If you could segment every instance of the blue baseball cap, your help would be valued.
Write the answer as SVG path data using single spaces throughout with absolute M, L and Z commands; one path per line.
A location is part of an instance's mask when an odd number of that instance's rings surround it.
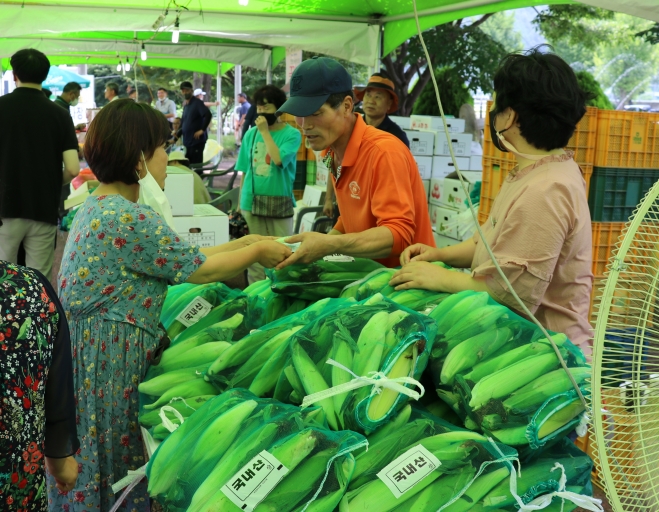
M 352 79 L 348 72 L 340 63 L 333 59 L 325 57 L 314 57 L 301 63 L 293 72 L 290 84 L 290 98 L 277 110 L 276 115 L 286 113 L 299 117 L 305 117 L 313 114 L 326 102 L 330 95 L 344 92 L 349 93 L 352 89 Z

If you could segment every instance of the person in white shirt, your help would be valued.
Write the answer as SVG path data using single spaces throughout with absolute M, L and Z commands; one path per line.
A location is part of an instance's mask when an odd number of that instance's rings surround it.
M 171 126 L 176 116 L 176 105 L 173 100 L 169 99 L 167 90 L 163 88 L 159 88 L 157 91 L 158 100 L 156 100 L 155 105 L 156 110 L 160 111 L 166 117 L 168 122 L 169 122 Z

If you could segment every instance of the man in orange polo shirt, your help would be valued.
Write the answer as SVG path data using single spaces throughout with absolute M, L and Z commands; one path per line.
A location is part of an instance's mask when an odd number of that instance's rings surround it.
M 331 172 L 341 216 L 329 235 L 309 232 L 286 239 L 290 243 L 302 242 L 300 246 L 278 269 L 294 263 L 309 263 L 330 254 L 338 254 L 376 259 L 391 268 L 399 265 L 398 257 L 405 248 L 415 243 L 422 243 L 434 246 L 434 242 L 426 197 L 416 163 L 406 146 L 396 137 L 366 124 L 360 115 L 353 113 L 354 101 L 351 76 L 335 59 L 315 57 L 300 64 L 291 77 L 291 98 L 276 112 L 292 114 L 303 131 L 312 149 L 316 151 L 325 150 L 325 161 Z

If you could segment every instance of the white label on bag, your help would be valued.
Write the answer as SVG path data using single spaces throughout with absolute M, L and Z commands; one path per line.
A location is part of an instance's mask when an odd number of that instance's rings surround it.
M 185 326 L 189 327 L 207 315 L 213 308 L 211 304 L 203 298 L 198 296 L 186 306 L 180 314 L 175 318 Z
M 334 255 L 329 255 L 324 257 L 323 260 L 329 262 L 352 262 L 356 260 L 352 257 L 346 255 L 338 254 L 332 254 Z
M 429 451 L 420 444 L 404 453 L 380 471 L 377 475 L 394 495 L 397 499 L 440 466 L 441 462 Z
M 289 471 L 284 465 L 268 452 L 264 450 L 242 467 L 221 489 L 224 494 L 240 509 L 245 512 L 251 512 L 260 502 L 264 500 Z

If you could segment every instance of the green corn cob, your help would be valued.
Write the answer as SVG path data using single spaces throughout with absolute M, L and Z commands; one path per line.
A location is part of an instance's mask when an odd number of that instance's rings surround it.
M 195 380 L 200 378 L 202 372 L 208 368 L 207 364 L 202 366 L 172 371 L 149 380 L 140 383 L 138 386 L 138 392 L 151 396 L 161 396 L 174 386 L 191 380 Z M 210 393 L 200 393 L 198 396 L 202 394 L 212 394 Z
M 154 367 L 162 374 L 178 369 L 194 367 L 204 365 L 210 366 L 219 356 L 223 352 L 232 344 L 224 341 L 217 341 L 215 342 L 210 342 L 197 346 L 178 356 L 170 356 L 167 349 L 164 352 L 160 364 Z
M 476 383 L 486 376 L 490 375 L 515 363 L 528 357 L 550 353 L 554 353 L 553 349 L 546 339 L 542 339 L 516 348 L 491 359 L 478 364 L 467 374 L 463 377 L 467 381 L 471 381 Z M 559 336 L 553 338 L 560 341 Z M 566 336 L 563 341 L 567 340 Z
M 491 399 L 501 398 L 509 395 L 544 374 L 557 368 L 561 364 L 554 352 L 524 359 L 480 380 L 472 390 L 469 404 L 472 409 L 478 409 L 487 403 Z
M 293 388 L 288 379 L 285 372 L 285 368 L 291 364 L 290 356 L 287 356 L 286 360 L 284 361 L 284 365 L 281 372 L 279 374 L 278 378 L 273 394 L 273 399 L 282 402 L 286 402 Z
M 179 412 L 182 416 L 187 417 L 200 407 L 207 401 L 215 397 L 217 395 L 203 395 L 184 400 L 178 400 L 172 401 L 166 405 L 173 408 Z M 161 423 L 160 408 L 143 414 L 138 417 L 139 424 L 148 429 Z M 170 420 L 176 416 L 172 413 L 168 411 L 165 413 Z
M 479 501 L 491 491 L 496 486 L 510 475 L 510 469 L 506 467 L 502 467 L 493 471 L 490 471 L 478 477 L 460 498 L 443 510 L 447 512 L 467 512 L 472 510 L 473 504 Z
M 261 397 L 272 394 L 281 374 L 282 374 L 287 361 L 288 351 L 288 343 L 282 343 L 279 347 L 266 362 L 254 378 L 249 387 L 249 391 L 255 395 Z
M 152 436 L 154 440 L 161 441 L 167 438 L 171 433 L 169 429 L 162 424 L 155 426 L 153 430 Z M 179 425 L 179 421 L 178 418 L 173 418 L 172 420 L 175 425 Z
M 541 440 L 560 429 L 564 427 L 583 413 L 585 409 L 579 397 L 577 397 L 571 400 L 567 399 L 563 407 L 555 412 L 546 411 L 546 417 L 543 413 L 538 419 L 538 438 Z
M 347 368 L 351 369 L 353 365 L 353 351 L 347 342 L 338 334 L 334 336 L 332 359 L 343 365 Z M 331 368 L 331 376 L 332 388 L 351 381 L 353 377 L 346 371 L 332 365 Z M 344 428 L 344 421 L 342 411 L 343 404 L 349 393 L 348 392 L 332 396 L 334 408 L 340 427 Z
M 437 479 L 420 493 L 398 505 L 393 512 L 436 512 L 439 508 L 447 503 L 465 487 L 473 478 L 475 471 L 473 468 L 469 468 L 456 474 L 444 475 Z M 403 494 L 399 500 L 404 498 Z
M 478 334 L 491 330 L 499 319 L 505 317 L 509 313 L 509 309 L 503 306 L 497 305 L 488 305 L 474 310 L 465 315 L 460 321 L 447 331 L 443 340 L 446 344 L 446 348 L 442 350 L 447 354 L 460 343 Z
M 443 336 L 455 325 L 461 321 L 468 313 L 474 310 L 485 306 L 490 296 L 485 292 L 464 291 L 446 299 L 428 315 L 435 320 L 437 324 L 437 330 L 438 336 Z
M 474 450 L 478 448 L 478 443 L 486 443 L 487 439 L 479 433 L 467 431 L 449 431 L 425 438 L 418 442 L 436 456 L 446 468 L 454 469 L 465 464 L 470 460 Z M 413 443 L 400 451 L 399 455 L 418 443 Z
M 468 417 L 466 417 L 464 421 L 464 425 L 468 430 L 475 431 L 480 430 L 479 426 L 472 418 Z
M 208 425 L 198 438 L 185 469 L 187 481 L 200 482 L 204 480 L 210 467 L 215 465 L 231 446 L 242 427 L 244 421 L 251 415 L 259 403 L 253 400 L 248 400 L 238 405 L 226 413 L 219 416 Z M 232 420 L 230 424 L 225 417 L 229 412 Z
M 378 371 L 384 346 L 387 321 L 389 316 L 387 312 L 382 311 L 373 315 L 364 326 L 359 336 L 357 343 L 357 351 L 354 356 L 353 363 L 353 372 L 359 376 L 367 376 L 369 371 Z
M 339 464 L 335 462 L 334 464 L 336 479 L 339 485 L 339 488 L 324 495 L 323 493 L 305 508 L 307 503 L 301 502 L 296 508 L 294 512 L 302 512 L 303 508 L 306 512 L 333 512 L 336 508 L 344 494 L 354 468 L 355 462 L 353 455 L 349 453 L 344 458 L 343 462 Z
M 246 299 L 243 300 L 235 299 L 226 303 L 219 305 L 212 310 L 203 318 L 183 331 L 177 338 L 170 336 L 173 341 L 173 345 L 169 349 L 173 348 L 184 341 L 212 328 L 218 331 L 226 330 L 233 331 L 237 329 L 242 323 L 245 317 L 240 313 L 236 313 L 232 316 L 228 318 L 225 317 L 232 311 L 236 309 L 244 309 Z M 228 339 L 218 339 L 216 338 L 209 341 L 231 341 Z
M 529 444 L 529 440 L 526 436 L 527 429 L 527 425 L 522 425 L 491 431 L 492 436 L 500 442 L 510 446 L 516 446 Z
M 436 392 L 441 400 L 442 400 L 451 407 L 454 411 L 458 412 L 460 409 L 460 397 L 454 393 L 440 388 L 436 390 Z
M 321 273 L 319 276 L 319 281 L 323 282 L 344 281 L 349 283 L 357 281 L 363 278 L 365 274 L 360 272 L 337 272 L 335 273 Z
M 452 385 L 455 375 L 462 372 L 467 369 L 471 368 L 494 353 L 511 340 L 511 330 L 507 328 L 491 330 L 476 335 L 460 343 L 450 351 L 443 364 L 440 379 L 443 384 Z
M 296 326 L 281 332 L 268 341 L 257 350 L 241 367 L 231 378 L 231 387 L 235 388 L 244 387 L 249 387 L 252 381 L 266 363 L 277 351 L 283 345 L 285 345 L 289 338 L 303 326 Z
M 188 291 L 200 285 L 189 283 L 182 283 L 180 284 L 168 287 L 161 311 L 161 322 L 166 329 L 171 323 L 179 312 L 179 309 L 175 307 L 178 299 Z
M 270 289 L 271 282 L 268 278 L 263 280 L 257 281 L 253 283 L 243 290 L 244 295 L 253 296 L 258 295 L 267 289 Z
M 503 402 L 504 407 L 507 412 L 514 414 L 522 414 L 536 408 L 552 396 L 571 390 L 573 385 L 564 369 L 561 368 L 536 379 L 529 384 L 519 389 Z M 568 369 L 575 379 L 579 386 L 587 379 L 591 377 L 592 372 L 590 367 L 577 367 Z
M 380 293 L 377 293 L 372 296 L 362 303 L 363 306 L 369 306 L 379 304 L 383 301 L 384 296 Z
M 298 403 L 301 403 L 302 399 L 305 395 L 304 387 L 295 369 L 292 364 L 284 369 L 284 373 L 286 376 L 294 391 L 300 399 Z
M 199 297 L 205 300 L 213 306 L 217 305 L 223 295 L 222 290 L 225 289 L 225 285 L 218 283 L 209 283 L 209 284 L 198 286 L 184 294 L 179 298 L 174 306 L 179 312 L 191 302 Z M 167 327 L 167 333 L 170 338 L 173 339 L 186 329 L 186 326 L 180 322 L 174 317 Z
M 385 334 L 385 346 L 382 354 L 381 363 L 383 363 L 391 350 L 393 350 L 399 341 L 396 326 L 402 321 L 409 316 L 409 313 L 402 310 L 396 310 L 388 315 Z
M 224 495 L 220 490 L 226 483 L 230 477 L 248 461 L 270 445 L 275 437 L 279 428 L 278 423 L 265 423 L 240 443 L 235 443 L 232 449 L 228 450 L 209 473 L 206 479 L 197 489 L 192 498 L 188 512 L 199 512 L 203 510 L 221 510 L 218 508 L 208 508 L 214 505 L 213 500 L 217 501 Z
M 180 469 L 178 465 L 170 464 L 173 453 L 180 453 L 185 454 L 189 452 L 197 441 L 197 434 L 201 432 L 210 421 L 212 414 L 223 415 L 227 423 L 231 423 L 235 419 L 233 415 L 236 411 L 232 409 L 240 399 L 233 393 L 229 392 L 224 395 L 208 401 L 199 409 L 199 415 L 193 415 L 168 437 L 166 441 L 160 444 L 147 466 L 148 484 L 148 491 L 151 496 L 163 496 L 169 491 L 175 481 Z M 204 419 L 196 422 L 196 418 Z
M 405 425 L 407 424 L 411 415 L 411 407 L 408 403 L 398 414 L 387 423 L 368 436 L 369 442 L 369 446 L 372 446 L 397 431 Z
M 197 379 L 186 381 L 174 386 L 161 395 L 156 402 L 144 406 L 144 409 L 151 410 L 166 404 L 171 400 L 178 397 L 186 399 L 192 397 L 211 394 L 217 391 L 214 387 L 202 378 L 197 378 Z
M 482 417 L 481 426 L 485 429 L 492 431 L 519 426 L 523 424 L 526 426 L 528 422 L 528 418 L 525 416 L 518 416 L 510 415 L 504 418 L 503 418 L 498 414 L 489 414 Z
M 293 342 L 291 348 L 291 354 L 293 365 L 306 394 L 308 395 L 328 389 L 329 387 L 314 365 L 312 361 L 299 343 Z M 330 397 L 320 401 L 316 404 L 323 408 L 325 412 L 329 426 L 335 430 L 339 429 L 332 398 Z

